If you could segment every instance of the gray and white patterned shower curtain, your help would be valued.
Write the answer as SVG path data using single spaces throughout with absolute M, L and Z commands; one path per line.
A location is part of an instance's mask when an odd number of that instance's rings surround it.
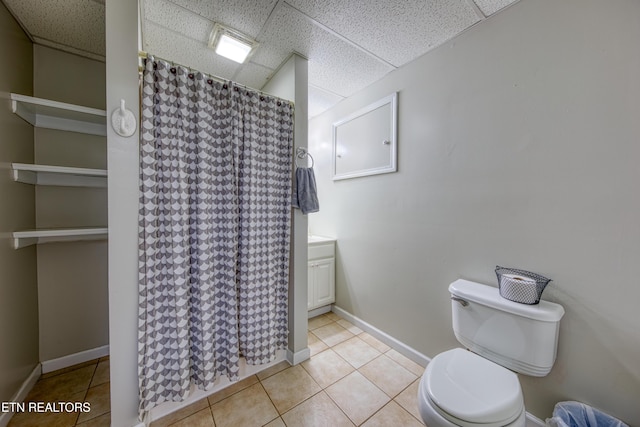
M 139 237 L 139 392 L 141 415 L 161 402 L 185 400 L 192 384 L 206 391 L 221 374 L 237 380 L 239 357 L 244 356 L 248 364 L 263 364 L 273 360 L 277 350 L 285 348 L 287 340 L 291 175 L 293 132 L 293 106 L 288 102 L 229 83 L 223 84 L 182 67 L 148 58 L 143 73 L 141 123 Z

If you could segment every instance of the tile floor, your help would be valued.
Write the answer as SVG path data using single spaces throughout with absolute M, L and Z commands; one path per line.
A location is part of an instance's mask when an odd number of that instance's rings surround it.
M 152 423 L 152 427 L 174 426 L 179 427 L 238 427 L 265 426 L 269 427 L 358 426 L 372 427 L 383 426 L 423 427 L 416 405 L 417 387 L 423 368 L 352 324 L 331 312 L 309 320 L 309 344 L 312 358 L 293 367 L 284 362 L 241 381 L 225 389 Z M 91 412 L 77 414 L 17 414 L 8 426 L 109 426 L 109 361 L 105 358 L 64 370 L 43 375 L 27 399 L 39 401 L 91 401 Z
M 13 416 L 8 425 L 10 427 L 68 427 L 72 426 L 93 427 L 110 427 L 110 399 L 109 358 L 105 357 L 42 375 L 24 401 L 29 402 L 89 402 L 91 410 L 87 412 L 56 413 L 52 412 L 40 413 L 19 413 Z

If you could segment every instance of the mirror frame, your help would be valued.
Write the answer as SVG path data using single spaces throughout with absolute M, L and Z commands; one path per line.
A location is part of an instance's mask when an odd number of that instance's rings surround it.
M 397 102 L 398 92 L 394 93 L 368 105 L 356 111 L 343 119 L 333 123 L 332 140 L 332 177 L 334 181 L 358 177 L 397 172 Z M 386 105 L 390 105 L 390 112 L 389 116 L 390 124 L 390 140 L 385 139 L 382 143 L 390 145 L 389 160 L 387 164 L 382 166 L 339 173 L 337 173 L 337 161 L 339 157 L 338 148 L 338 139 L 341 126 L 351 123 L 359 119 L 364 120 L 364 116 L 373 111 Z

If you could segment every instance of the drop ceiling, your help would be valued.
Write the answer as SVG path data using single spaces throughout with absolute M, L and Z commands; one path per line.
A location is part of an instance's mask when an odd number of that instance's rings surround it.
M 260 89 L 277 69 L 293 52 L 309 59 L 309 116 L 313 117 L 396 69 L 422 55 L 517 0 L 217 0 L 140 0 L 142 43 L 143 50 L 165 59 L 214 75 Z M 34 42 L 94 59 L 104 60 L 105 50 L 104 0 L 2 0 Z M 220 23 L 240 31 L 257 40 L 261 44 L 247 62 L 239 64 L 217 55 L 206 46 L 214 23 Z

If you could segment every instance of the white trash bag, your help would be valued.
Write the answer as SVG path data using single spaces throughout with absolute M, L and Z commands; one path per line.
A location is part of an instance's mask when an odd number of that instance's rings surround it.
M 555 405 L 553 413 L 553 417 L 546 420 L 547 425 L 551 427 L 629 427 L 628 425 L 619 420 L 585 404 L 578 402 L 568 401 L 566 402 L 560 402 Z

